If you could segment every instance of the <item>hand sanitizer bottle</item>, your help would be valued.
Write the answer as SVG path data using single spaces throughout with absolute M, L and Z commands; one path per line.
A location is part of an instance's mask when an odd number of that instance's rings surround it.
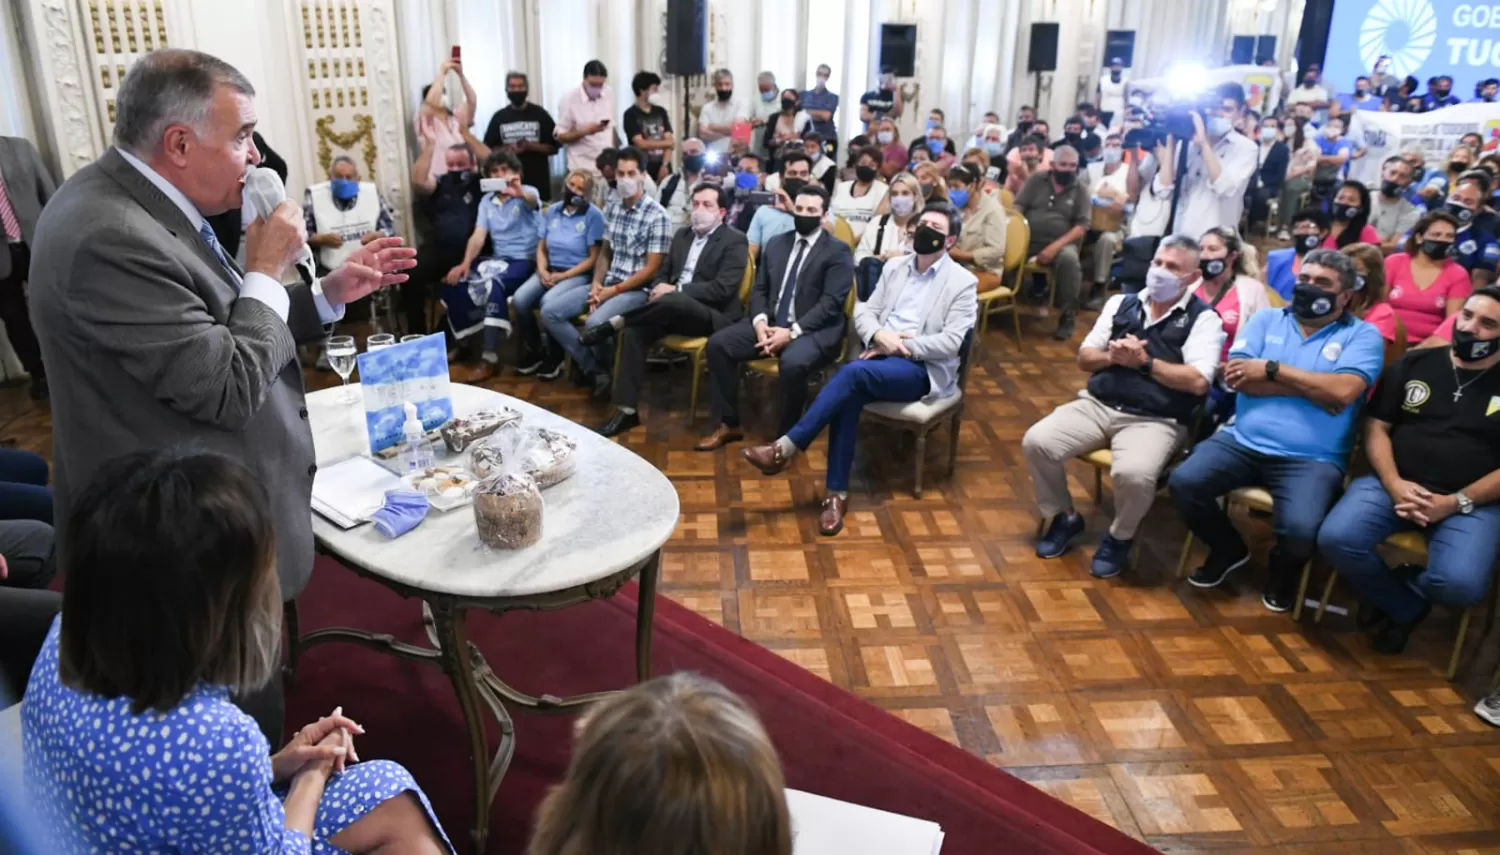
M 404 402 L 405 420 L 403 427 L 403 440 L 401 456 L 406 473 L 420 472 L 434 466 L 434 456 L 423 426 L 419 418 L 416 406 L 410 402 Z

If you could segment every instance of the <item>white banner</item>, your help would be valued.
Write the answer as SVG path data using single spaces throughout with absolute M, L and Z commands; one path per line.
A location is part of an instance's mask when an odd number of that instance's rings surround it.
M 1278 69 L 1254 65 L 1234 65 L 1216 68 L 1194 69 L 1192 85 L 1198 87 L 1198 91 L 1207 91 L 1224 82 L 1238 82 L 1244 87 L 1247 107 L 1263 114 L 1268 104 L 1273 108 L 1280 97 L 1281 81 Z M 1183 82 L 1176 74 L 1130 82 L 1130 88 L 1151 91 L 1161 88 L 1168 88 L 1180 93 L 1184 91 Z
M 1484 152 L 1500 149 L 1500 104 L 1475 103 L 1457 105 L 1425 113 L 1391 113 L 1360 111 L 1356 125 L 1351 130 L 1351 139 L 1366 152 L 1351 164 L 1348 176 L 1373 188 L 1379 185 L 1382 162 L 1413 144 L 1419 144 L 1425 151 L 1428 169 L 1438 168 L 1465 133 L 1477 132 L 1484 137 Z

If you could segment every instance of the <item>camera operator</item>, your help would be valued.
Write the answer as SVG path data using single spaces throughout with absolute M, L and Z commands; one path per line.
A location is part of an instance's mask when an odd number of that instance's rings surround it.
M 1234 123 L 1244 109 L 1244 91 L 1239 83 L 1227 82 L 1216 87 L 1213 107 L 1207 110 L 1195 110 L 1190 114 L 1193 128 L 1192 140 L 1182 143 L 1187 147 L 1186 166 L 1170 232 L 1195 238 L 1205 230 L 1217 227 L 1237 228 L 1243 211 L 1245 191 L 1258 165 L 1257 144 L 1234 130 Z M 1178 175 L 1180 152 L 1176 135 L 1169 134 L 1164 145 L 1157 146 L 1155 158 L 1159 167 L 1149 190 L 1158 199 L 1171 200 Z

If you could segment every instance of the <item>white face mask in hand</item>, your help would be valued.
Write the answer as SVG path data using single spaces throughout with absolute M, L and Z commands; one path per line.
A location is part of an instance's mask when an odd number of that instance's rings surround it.
M 1148 269 L 1144 292 L 1148 298 L 1154 302 L 1161 303 L 1175 302 L 1181 295 L 1182 285 L 1177 276 L 1165 268 L 1154 266 Z

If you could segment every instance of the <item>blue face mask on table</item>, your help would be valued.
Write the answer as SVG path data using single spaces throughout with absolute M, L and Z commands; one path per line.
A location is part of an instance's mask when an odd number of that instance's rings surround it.
M 395 538 L 405 534 L 419 525 L 427 515 L 430 505 L 424 493 L 412 490 L 391 490 L 386 493 L 384 505 L 369 516 L 371 521 L 378 532 L 389 538 Z
M 339 201 L 349 201 L 357 197 L 359 192 L 359 182 L 348 179 L 333 178 L 330 182 L 330 188 L 332 196 Z

